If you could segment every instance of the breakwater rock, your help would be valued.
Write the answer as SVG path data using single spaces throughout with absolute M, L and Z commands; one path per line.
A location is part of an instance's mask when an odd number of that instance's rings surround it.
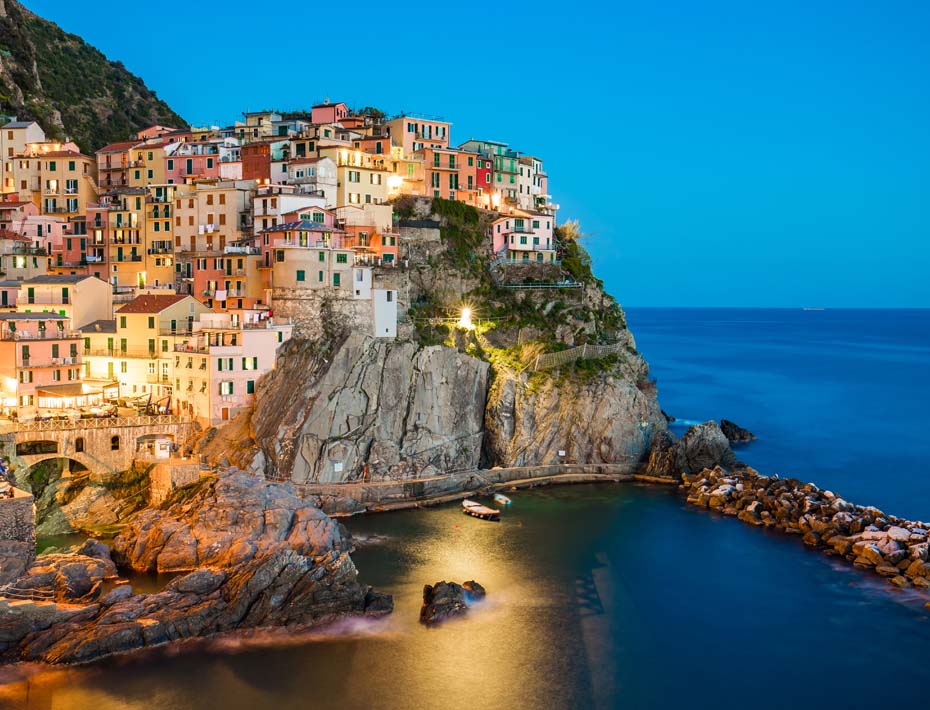
M 113 543 L 116 561 L 140 571 L 189 571 L 173 579 L 160 593 L 136 595 L 127 584 L 106 591 L 96 583 L 115 568 L 105 551 L 94 545 L 73 556 L 56 555 L 50 565 L 40 556 L 26 580 L 45 573 L 48 584 L 31 584 L 33 601 L 5 602 L 0 614 L 0 652 L 8 659 L 39 660 L 54 663 L 82 662 L 113 654 L 178 640 L 259 627 L 305 628 L 351 614 L 383 615 L 392 611 L 392 599 L 358 583 L 356 568 L 349 555 L 350 541 L 342 526 L 295 496 L 288 486 L 271 484 L 235 471 L 209 477 L 176 493 L 162 508 L 145 510 Z M 63 599 L 61 575 L 67 569 L 78 582 L 89 578 L 94 583 L 79 597 L 86 584 L 66 598 L 83 603 L 64 604 L 47 602 L 49 592 Z
M 423 592 L 423 603 L 420 613 L 420 622 L 428 626 L 437 624 L 449 618 L 464 615 L 467 611 L 470 603 L 483 599 L 487 595 L 484 587 L 472 579 L 460 585 L 453 582 L 440 581 L 433 585 L 425 585 Z
M 682 487 L 689 503 L 734 516 L 748 524 L 767 527 L 802 536 L 806 545 L 844 558 L 858 567 L 872 570 L 897 586 L 930 589 L 930 523 L 908 520 L 887 514 L 874 507 L 853 504 L 831 491 L 822 490 L 812 483 L 804 483 L 796 479 L 761 475 L 750 467 L 737 467 L 730 470 L 717 466 L 697 472 L 682 474 Z

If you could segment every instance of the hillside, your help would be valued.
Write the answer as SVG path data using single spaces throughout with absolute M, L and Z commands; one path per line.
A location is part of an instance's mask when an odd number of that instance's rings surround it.
M 173 126 L 182 126 L 187 124 L 139 78 L 131 73 L 119 61 L 110 61 L 99 51 L 77 36 L 65 32 L 56 25 L 32 13 L 15 0 L 0 0 L 0 114 L 15 114 L 20 120 L 35 119 L 51 138 L 71 137 L 87 154 L 109 143 L 125 139 L 140 128 L 156 123 Z

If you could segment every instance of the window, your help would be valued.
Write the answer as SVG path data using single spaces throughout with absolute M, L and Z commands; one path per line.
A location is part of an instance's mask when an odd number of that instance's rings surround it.
M 148 328 L 151 329 L 155 328 L 155 319 L 153 316 L 149 316 L 148 319 Z
M 305 280 L 305 271 L 303 270 L 297 270 L 296 275 L 296 281 L 299 282 L 304 282 Z
M 126 327 L 126 320 L 127 322 L 126 316 L 121 316 L 120 319 L 120 328 L 125 329 Z
M 117 436 L 111 436 L 111 450 L 116 451 L 120 449 L 120 438 L 117 434 Z
M 254 394 L 255 390 L 255 384 L 253 380 L 250 380 L 246 382 L 247 394 Z
M 349 256 L 345 253 L 338 253 L 336 256 L 336 262 L 340 264 L 346 264 L 347 262 L 347 256 Z
M 258 357 L 245 358 L 245 356 L 242 360 L 242 370 L 258 370 Z
M 334 287 L 339 287 L 340 285 L 340 275 L 339 273 L 335 273 L 334 275 L 333 273 L 333 283 Z
M 233 395 L 233 382 L 228 381 L 226 382 L 221 382 L 220 384 L 219 391 L 220 395 Z
M 77 437 L 75 441 L 75 452 L 79 453 L 84 452 L 84 437 Z

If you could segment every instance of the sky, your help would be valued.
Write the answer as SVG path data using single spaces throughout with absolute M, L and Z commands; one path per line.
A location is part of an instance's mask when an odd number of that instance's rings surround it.
M 543 158 L 560 221 L 578 219 L 597 274 L 625 306 L 741 306 L 930 307 L 930 41 L 930 3 L 924 1 L 636 2 L 485 2 L 394 5 L 358 0 L 345 7 L 296 2 L 263 9 L 252 1 L 231 0 L 183 11 L 156 3 L 97 0 L 93 3 L 23 0 L 28 8 L 81 36 L 137 74 L 187 120 L 195 124 L 229 124 L 247 110 L 305 108 L 327 97 L 356 106 L 373 105 L 390 114 L 407 111 L 450 119 L 454 144 L 472 137 L 507 141 L 514 149 Z

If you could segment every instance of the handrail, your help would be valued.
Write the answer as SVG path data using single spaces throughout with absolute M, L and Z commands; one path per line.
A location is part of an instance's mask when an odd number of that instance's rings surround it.
M 192 420 L 182 415 L 141 415 L 134 417 L 106 417 L 71 420 L 58 420 L 23 422 L 11 421 L 14 432 L 57 431 L 79 429 L 96 429 L 120 427 L 132 427 L 175 424 L 189 424 Z

